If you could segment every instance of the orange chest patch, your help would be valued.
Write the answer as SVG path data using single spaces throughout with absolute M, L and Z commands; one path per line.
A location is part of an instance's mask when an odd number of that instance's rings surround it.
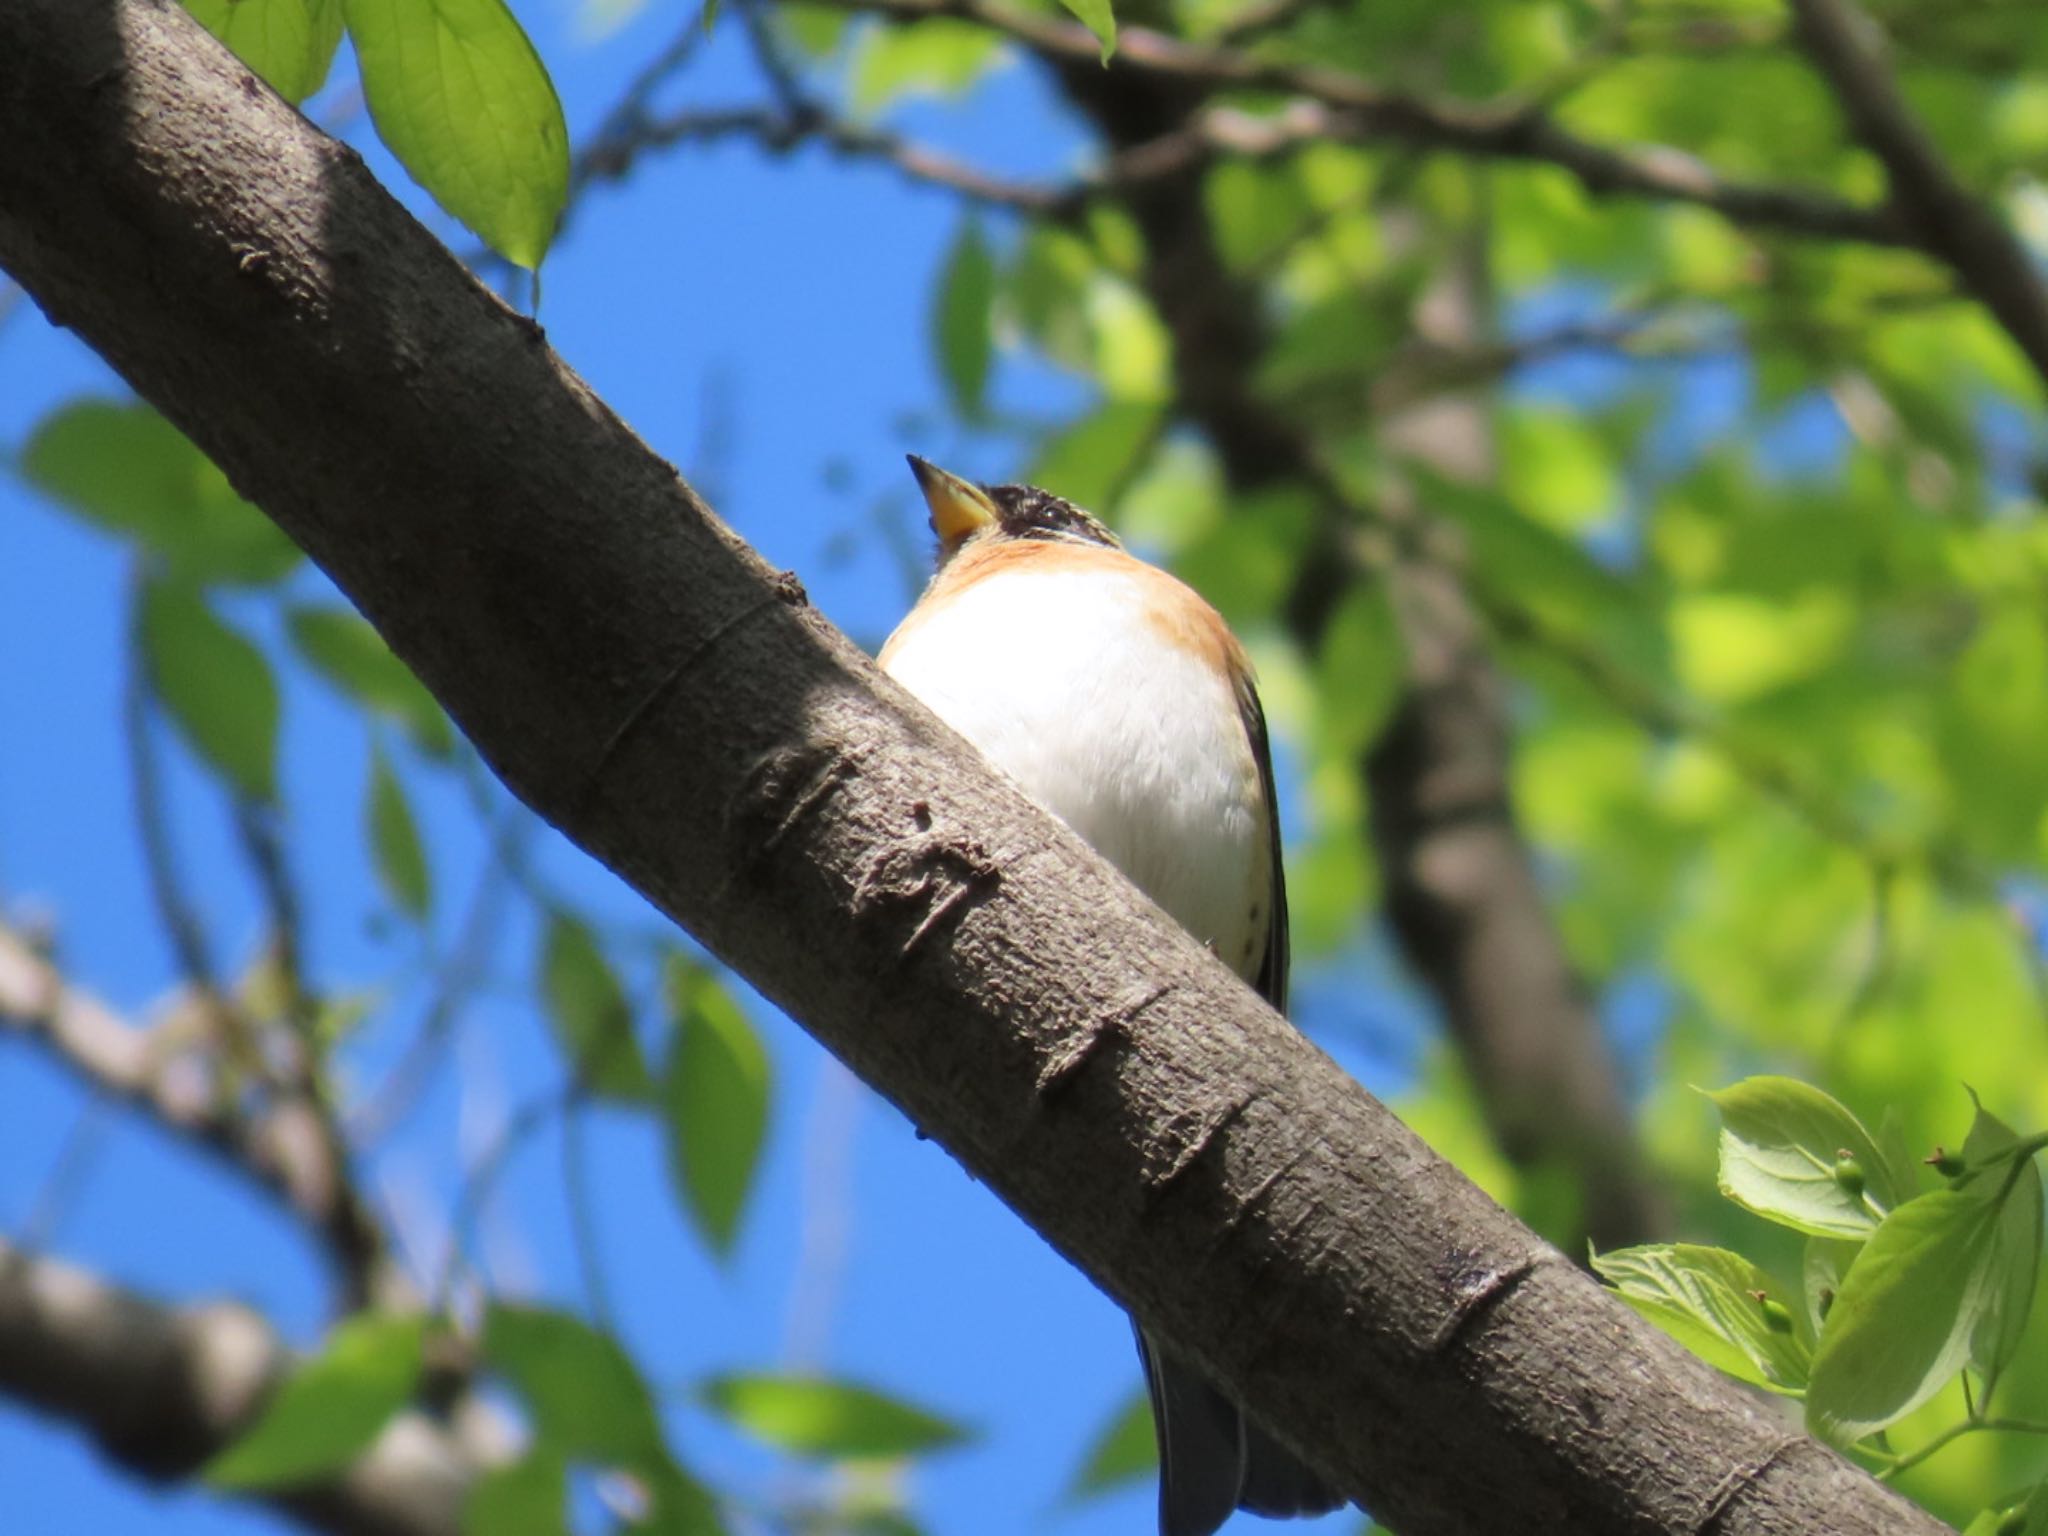
M 1196 657 L 1241 687 L 1251 672 L 1242 646 L 1212 606 L 1177 578 L 1121 551 L 1095 545 L 1006 538 L 980 541 L 961 552 L 938 573 L 918 604 L 885 646 L 880 660 L 886 668 L 891 653 L 925 621 L 979 583 L 998 575 L 1048 575 L 1088 573 L 1120 576 L 1127 584 L 1144 622 L 1171 645 Z

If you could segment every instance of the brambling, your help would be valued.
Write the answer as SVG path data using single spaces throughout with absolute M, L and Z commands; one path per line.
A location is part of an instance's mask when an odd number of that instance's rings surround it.
M 1117 538 L 1088 512 L 1046 491 L 1023 485 L 978 486 L 911 455 L 939 545 L 937 575 L 880 653 L 879 664 L 1279 1008 L 1286 1007 L 1289 926 L 1266 723 L 1245 652 L 1216 611 L 1181 581 L 1125 552 Z M 1137 1334 L 1160 1449 L 1160 1536 L 1211 1536 L 1237 1507 L 1273 1517 L 1327 1512 L 1346 1500 L 1190 1366 L 1165 1352 L 1139 1328 Z

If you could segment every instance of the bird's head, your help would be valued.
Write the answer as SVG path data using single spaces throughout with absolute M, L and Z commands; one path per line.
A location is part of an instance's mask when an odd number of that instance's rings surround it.
M 1026 485 L 981 486 L 948 472 L 913 454 L 908 459 L 928 506 L 931 526 L 940 543 L 939 560 L 942 566 L 972 541 L 996 539 L 1023 539 L 1076 542 L 1121 549 L 1120 541 L 1098 520 L 1084 509 L 1041 489 Z

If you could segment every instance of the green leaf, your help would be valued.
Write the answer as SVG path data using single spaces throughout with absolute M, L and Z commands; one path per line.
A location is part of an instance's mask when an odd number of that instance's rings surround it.
M 646 1102 L 653 1088 L 633 1025 L 632 1014 L 619 981 L 588 927 L 575 918 L 557 914 L 550 919 L 543 951 L 540 986 L 551 1024 L 574 1073 L 598 1094 L 633 1102 Z
M 1284 165 L 1231 158 L 1220 160 L 1206 175 L 1204 194 L 1214 236 L 1224 260 L 1233 272 L 1243 273 L 1269 262 L 1291 243 L 1298 242 L 1310 209 L 1299 183 Z
M 993 354 L 991 313 L 994 291 L 994 264 L 977 220 L 970 218 L 962 223 L 939 280 L 932 323 L 937 362 L 955 408 L 965 417 L 980 417 Z
M 1068 1502 L 1077 1502 L 1105 1492 L 1148 1474 L 1158 1463 L 1154 1424 L 1149 1400 L 1143 1391 L 1133 1393 L 1097 1434 L 1066 1492 Z
M 423 752 L 442 759 L 452 754 L 455 743 L 453 728 L 439 704 L 388 646 L 374 628 L 356 614 L 342 608 L 298 606 L 287 611 L 287 631 L 299 654 L 331 683 L 369 709 L 399 722 Z
M 1376 740 L 1404 689 L 1407 667 L 1407 651 L 1387 583 L 1356 584 L 1341 600 L 1323 630 L 1320 654 L 1316 657 L 1320 722 L 1330 750 L 1348 757 L 1364 751 Z
M 1968 1361 L 1972 1337 L 1990 1308 L 1999 1304 L 2001 1200 L 1998 1181 L 1983 1181 L 1924 1194 L 1890 1213 L 1865 1244 L 1844 1278 L 1816 1350 L 1807 1397 L 1807 1427 L 1817 1436 L 1845 1445 L 1898 1421 L 1937 1393 Z
M 723 1254 L 731 1249 L 764 1143 L 769 1114 L 770 1064 L 757 1035 L 728 989 L 704 969 L 679 958 L 670 963 L 667 982 L 675 1026 L 661 1096 L 672 1180 L 684 1205 L 713 1249 Z
M 286 100 L 296 105 L 319 89 L 329 72 L 343 29 L 342 0 L 183 0 L 186 9 Z
M 416 921 L 424 920 L 430 910 L 432 898 L 430 866 L 403 787 L 381 746 L 372 745 L 366 822 L 376 875 L 397 907 Z
M 1970 1362 L 1986 1379 L 1986 1397 L 2007 1364 L 2013 1360 L 2027 1324 L 2039 1278 L 2043 1241 L 2043 1182 L 2035 1159 L 2029 1155 L 2008 1173 L 2008 1165 L 1985 1166 L 1988 1158 L 2020 1140 L 2010 1128 L 1978 1104 L 1962 1153 L 1967 1168 L 1985 1168 L 1982 1179 L 2010 1179 L 1994 1232 L 1989 1295 L 1970 1335 Z
M 848 69 L 850 106 L 857 117 L 870 117 L 900 98 L 911 94 L 956 97 L 964 94 L 1000 56 L 1001 35 L 976 23 L 941 18 L 897 26 L 872 26 L 863 31 Z
M 637 1369 L 613 1337 L 566 1313 L 499 1303 L 489 1308 L 482 1347 L 489 1366 L 517 1391 L 531 1417 L 537 1448 L 561 1457 L 642 1471 L 667 1465 L 669 1458 L 651 1394 Z
M 554 235 L 568 193 L 568 137 L 560 103 L 543 62 L 503 0 L 344 0 L 349 31 L 357 52 L 365 99 L 382 140 L 436 201 L 505 258 L 530 270 L 537 269 Z
M 1106 65 L 1114 53 L 1116 44 L 1116 22 L 1109 0 L 1062 0 L 1062 4 L 1095 35 L 1101 46 L 1101 60 Z
M 1808 1236 L 1805 1242 L 1802 1260 L 1802 1289 L 1809 1325 L 1818 1333 L 1846 1274 L 1863 1245 L 1858 1241 Z
M 755 1375 L 726 1375 L 708 1381 L 703 1394 L 708 1405 L 735 1424 L 768 1443 L 799 1454 L 846 1459 L 878 1459 L 906 1457 L 958 1444 L 969 1438 L 968 1432 L 954 1423 L 865 1387 L 817 1379 Z
M 1026 478 L 1029 483 L 1054 489 L 1063 497 L 1100 514 L 1106 514 L 1143 466 L 1147 455 L 1157 441 L 1166 416 L 1157 403 L 1111 401 L 1073 423 L 1045 443 Z
M 218 619 L 198 592 L 184 584 L 153 580 L 145 584 L 140 595 L 139 632 L 152 688 L 187 741 L 205 762 L 226 779 L 236 794 L 267 803 L 275 798 L 279 695 L 267 662 L 257 648 Z
M 484 1473 L 471 1487 L 463 1502 L 462 1527 L 465 1536 L 571 1536 L 566 1514 L 567 1466 L 563 1455 L 550 1448 L 535 1448 L 517 1460 Z
M 829 5 L 804 3 L 800 0 L 789 0 L 775 7 L 773 14 L 780 35 L 803 54 L 813 59 L 826 59 L 836 53 L 853 18 L 849 12 Z
M 267 1488 L 301 1483 L 342 1467 L 368 1446 L 394 1414 L 410 1399 L 421 1370 L 425 1320 L 419 1316 L 364 1314 L 338 1324 L 320 1353 L 297 1367 L 276 1390 L 249 1431 L 213 1459 L 205 1469 L 205 1479 L 216 1487 L 236 1489 Z
M 1853 1114 L 1823 1091 L 1787 1077 L 1752 1077 L 1709 1096 L 1721 1112 L 1720 1187 L 1724 1195 L 1753 1212 L 1811 1235 L 1855 1238 L 1868 1234 L 1897 1202 L 1898 1182 L 1877 1144 Z M 1860 1173 L 1861 1187 L 1843 1176 L 1845 1160 Z
M 1767 1273 L 1739 1255 L 1723 1249 L 1685 1244 L 1632 1247 L 1592 1257 L 1593 1267 L 1636 1311 L 1713 1365 L 1737 1377 L 1779 1391 L 1795 1393 L 1805 1386 L 1811 1359 L 1810 1335 L 1793 1308 L 1798 1304 Z
M 259 511 L 234 493 L 217 467 L 156 411 L 142 403 L 89 399 L 66 405 L 41 420 L 21 454 L 20 469 L 30 484 L 85 521 L 143 545 L 166 570 L 191 582 L 269 584 L 292 572 L 303 556 L 284 534 Z

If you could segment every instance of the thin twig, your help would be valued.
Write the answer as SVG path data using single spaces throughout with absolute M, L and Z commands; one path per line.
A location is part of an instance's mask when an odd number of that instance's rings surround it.
M 108 1099 L 96 1093 L 82 1106 L 60 1144 L 57 1155 L 19 1231 L 18 1246 L 25 1252 L 43 1252 L 52 1245 L 64 1219 L 104 1149 L 110 1120 Z
M 66 979 L 35 944 L 0 924 L 0 1029 L 29 1038 L 105 1097 L 131 1106 L 255 1182 L 319 1235 L 341 1273 L 352 1306 L 399 1282 L 381 1266 L 381 1229 L 353 1185 L 339 1175 L 304 1096 L 281 1091 L 240 1097 L 221 1092 L 213 1009 L 201 1020 L 188 1008 L 147 1029 L 136 1026 Z
M 450 1216 L 449 1246 L 432 1292 L 431 1311 L 440 1315 L 450 1311 L 456 1286 L 465 1273 L 480 1274 L 482 1267 L 474 1256 L 477 1224 L 512 1156 L 556 1115 L 567 1111 L 581 1090 L 575 1083 L 552 1089 L 525 1102 L 505 1122 L 464 1179 Z
M 587 1099 L 577 1098 L 565 1106 L 561 1131 L 562 1174 L 574 1248 L 586 1304 L 594 1320 L 608 1332 L 617 1332 L 616 1323 L 596 1216 L 597 1203 L 590 1181 L 590 1167 L 585 1144 Z
M 1917 242 L 1891 209 L 1865 207 L 1822 190 L 1730 180 L 1685 152 L 1664 145 L 1625 150 L 1581 139 L 1525 103 L 1481 104 L 1436 101 L 1388 89 L 1341 69 L 1270 61 L 1243 50 L 1195 43 L 1137 26 L 1121 29 L 1111 72 L 1124 71 L 1218 91 L 1244 89 L 1297 97 L 1287 110 L 1293 123 L 1280 131 L 1297 142 L 1400 143 L 1494 159 L 1552 164 L 1570 173 L 1595 197 L 1624 196 L 1708 207 L 1750 230 L 1896 246 Z M 827 0 L 845 9 L 908 22 L 943 17 L 975 22 L 1012 38 L 1049 60 L 1094 66 L 1100 44 L 1084 26 L 1040 12 L 1023 12 L 996 0 Z
M 154 692 L 148 677 L 145 645 L 140 626 L 142 575 L 139 565 L 130 580 L 131 620 L 122 718 L 139 835 L 151 897 L 181 975 L 196 994 L 205 999 L 219 999 L 217 975 L 207 936 L 179 872 L 169 824 L 168 805 L 156 749 Z
M 494 952 L 504 926 L 508 898 L 514 887 L 513 871 L 533 833 L 535 823 L 525 809 L 509 799 L 497 814 L 497 824 L 455 943 L 440 967 L 417 1031 L 377 1092 L 366 1097 L 349 1124 L 350 1133 L 362 1144 L 373 1144 L 387 1138 L 410 1116 L 433 1077 L 468 1003 L 488 976 Z

